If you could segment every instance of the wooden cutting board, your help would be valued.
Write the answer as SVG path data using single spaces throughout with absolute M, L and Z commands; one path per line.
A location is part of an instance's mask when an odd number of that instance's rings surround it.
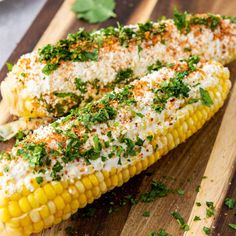
M 85 212 L 80 210 L 77 218 L 73 220 L 68 220 L 56 226 L 37 235 L 49 236 L 66 235 L 64 228 L 72 225 L 76 230 L 78 235 L 101 235 L 114 236 L 118 235 L 129 236 L 136 235 L 146 236 L 149 232 L 158 231 L 162 228 L 172 235 L 198 236 L 205 235 L 201 229 L 205 226 L 213 226 L 213 235 L 230 236 L 236 234 L 233 230 L 228 227 L 228 223 L 236 223 L 236 218 L 231 211 L 221 204 L 226 196 L 236 197 L 236 177 L 234 173 L 235 169 L 236 145 L 236 86 L 232 87 L 230 97 L 224 106 L 203 128 L 184 143 L 180 145 L 143 173 L 135 177 L 122 187 L 115 189 L 112 193 L 106 194 L 87 208 L 87 213 L 96 210 L 94 216 L 88 218 L 84 216 Z M 179 10 L 186 10 L 190 12 L 209 12 L 235 16 L 236 1 L 228 0 L 217 0 L 213 1 L 199 0 L 194 1 L 182 0 L 118 0 L 116 10 L 117 17 L 100 24 L 89 24 L 82 21 L 76 20 L 70 9 L 74 0 L 48 0 L 26 34 L 13 52 L 8 61 L 15 63 L 20 55 L 48 43 L 52 43 L 61 38 L 65 37 L 68 32 L 74 32 L 80 27 L 84 27 L 89 30 L 96 29 L 110 25 L 115 25 L 118 20 L 122 24 L 143 22 L 149 19 L 154 20 L 163 15 L 172 18 L 173 7 L 177 6 Z M 173 193 L 149 203 L 128 204 L 118 207 L 118 199 L 125 195 L 132 195 L 137 198 L 140 193 L 147 191 L 152 180 L 160 180 L 166 183 L 170 188 L 180 188 L 184 190 L 184 195 Z M 170 213 L 177 209 L 190 225 L 190 231 L 184 233 Z M 213 201 L 216 207 L 215 217 L 205 219 L 206 206 L 205 201 Z M 236 77 L 236 63 L 231 63 L 229 67 L 233 84 Z M 13 141 L 0 145 L 0 150 L 11 146 Z M 5 66 L 0 72 L 0 80 L 7 74 Z M 192 221 L 195 215 L 201 216 L 202 220 L 196 222 Z M 150 211 L 150 217 L 143 217 L 143 211 Z M 115 211 L 111 212 L 112 201 L 115 205 Z M 197 207 L 195 202 L 201 202 L 203 206 Z M 3 113 L 0 118 L 5 118 Z

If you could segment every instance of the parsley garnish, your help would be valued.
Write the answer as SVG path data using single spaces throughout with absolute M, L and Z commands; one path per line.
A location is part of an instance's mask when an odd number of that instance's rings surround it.
M 203 229 L 203 230 L 207 236 L 208 235 L 211 233 L 211 229 L 208 227 L 204 226 Z
M 200 92 L 201 100 L 202 104 L 209 107 L 214 104 L 213 103 L 213 102 L 208 91 L 202 88 L 200 88 Z
M 78 18 L 81 18 L 91 23 L 95 23 L 102 22 L 106 20 L 111 17 L 115 17 L 116 15 L 113 11 L 115 7 L 115 1 L 113 0 L 86 0 L 88 1 L 80 0 L 76 0 L 73 5 L 71 10 L 75 13 Z
M 149 236 L 169 236 L 169 235 L 164 229 L 160 229 L 160 231 L 158 232 L 152 232 L 147 235 Z
M 143 202 L 152 202 L 155 198 L 159 197 L 163 197 L 167 196 L 170 191 L 170 190 L 164 183 L 157 181 L 152 181 L 151 186 L 151 190 L 145 193 L 141 194 L 140 199 Z
M 87 83 L 83 81 L 79 78 L 76 78 L 75 81 L 76 88 L 82 93 L 83 93 L 83 94 L 87 92 L 87 86 L 86 88 Z
M 133 77 L 133 70 L 130 68 L 129 68 L 122 70 L 118 71 L 118 72 L 115 79 L 113 83 L 115 84 L 120 83 L 127 83 L 129 80 L 130 79 Z
M 207 217 L 210 217 L 214 215 L 215 211 L 214 203 L 212 202 L 208 202 L 207 200 L 206 205 L 207 205 L 206 214 Z
M 175 211 L 170 214 L 176 219 L 176 220 L 180 226 L 182 230 L 183 229 L 184 231 L 188 231 L 189 229 L 189 225 L 185 223 L 185 221 L 182 216 L 181 216 L 179 212 Z
M 144 211 L 143 214 L 144 217 L 149 217 L 150 216 L 150 212 L 148 211 Z
M 148 72 L 157 71 L 166 66 L 166 64 L 162 63 L 162 62 L 158 60 L 153 64 L 149 65 L 147 68 Z
M 6 63 L 6 64 L 8 71 L 12 71 L 14 65 L 11 63 Z
M 22 156 L 25 160 L 28 160 L 29 164 L 33 167 L 39 167 L 44 165 L 45 163 L 46 165 L 50 164 L 50 160 L 49 159 L 46 151 L 45 144 L 43 143 L 38 144 L 30 143 L 29 144 L 25 143 L 22 148 L 17 150 L 17 154 L 18 156 Z
M 188 14 L 186 11 L 183 13 L 179 12 L 176 8 L 174 11 L 174 22 L 177 28 L 177 29 L 181 31 L 181 30 L 186 29 L 186 30 L 188 33 L 190 29 L 189 28 L 189 23 L 186 18 Z
M 235 199 L 231 198 L 226 198 L 224 201 L 224 203 L 229 209 L 233 209 L 235 205 L 236 202 Z
M 38 175 L 35 179 L 38 184 L 41 184 L 43 181 L 43 177 L 39 176 Z
M 236 230 L 236 224 L 228 224 L 229 227 L 235 230 Z
M 200 221 L 202 219 L 198 216 L 195 216 L 193 220 L 196 221 Z

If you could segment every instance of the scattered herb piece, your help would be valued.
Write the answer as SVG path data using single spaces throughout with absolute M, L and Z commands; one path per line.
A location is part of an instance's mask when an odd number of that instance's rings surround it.
M 211 229 L 208 227 L 204 226 L 203 229 L 203 230 L 207 236 L 208 235 L 211 233 Z
M 201 205 L 201 203 L 200 202 L 196 202 L 196 204 L 199 208 Z
M 180 188 L 175 191 L 180 195 L 184 195 L 185 191 L 182 189 Z
M 41 184 L 43 181 L 43 177 L 39 176 L 38 175 L 35 179 L 38 184 Z
M 195 190 L 197 192 L 201 191 L 200 190 L 200 187 L 202 186 L 198 185 Z
M 229 209 L 233 209 L 235 205 L 236 202 L 235 199 L 231 198 L 226 198 L 224 201 L 224 203 Z
M 196 221 L 200 221 L 202 219 L 198 216 L 195 216 L 193 220 Z
M 82 93 L 85 94 L 83 93 L 87 92 L 87 88 L 86 87 L 87 83 L 83 81 L 79 78 L 76 78 L 75 81 L 76 88 Z
M 214 203 L 212 202 L 208 202 L 207 200 L 206 204 L 207 206 L 206 212 L 206 216 L 209 217 L 213 216 L 215 214 L 215 210 Z
M 88 1 L 80 0 L 76 0 L 72 7 L 72 11 L 75 13 L 78 18 L 81 18 L 91 23 L 95 23 L 102 22 L 106 20 L 111 17 L 115 17 L 116 15 L 113 11 L 115 7 L 115 1 L 113 0 L 86 0 Z
M 167 196 L 170 191 L 164 183 L 157 181 L 152 181 L 151 186 L 151 190 L 145 193 L 141 194 L 140 199 L 143 202 L 151 202 L 156 199 L 155 198 L 159 197 L 163 197 Z
M 182 216 L 181 216 L 179 212 L 175 211 L 170 214 L 176 219 L 176 220 L 180 226 L 182 230 L 183 229 L 184 231 L 188 231 L 189 229 L 189 225 L 185 223 L 185 221 Z
M 209 107 L 214 104 L 213 103 L 213 102 L 210 96 L 208 91 L 203 89 L 204 88 L 200 88 L 200 92 L 201 100 L 202 104 Z
M 164 229 L 160 229 L 160 231 L 158 232 L 152 232 L 147 235 L 149 236 L 170 236 Z
M 149 217 L 150 216 L 150 212 L 149 211 L 145 211 L 144 213 L 143 211 L 143 216 L 145 217 Z
M 6 63 L 6 64 L 8 71 L 12 71 L 14 65 L 11 63 Z
M 235 230 L 236 230 L 236 224 L 228 224 L 229 227 Z

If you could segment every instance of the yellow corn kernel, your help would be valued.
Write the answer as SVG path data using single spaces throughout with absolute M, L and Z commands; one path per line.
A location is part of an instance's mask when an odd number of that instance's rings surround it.
M 51 214 L 54 215 L 56 212 L 56 206 L 54 202 L 52 201 L 50 201 L 47 203 L 48 207 L 48 208 Z
M 10 201 L 8 205 L 8 209 L 11 216 L 13 217 L 17 217 L 21 215 L 22 213 L 22 212 L 18 204 L 18 202 L 14 201 Z
M 10 219 L 10 214 L 7 208 L 0 208 L 0 221 L 4 222 L 4 223 L 9 221 Z
M 43 187 L 45 194 L 46 192 L 47 197 L 49 200 L 53 200 L 56 196 L 56 193 L 54 189 L 51 184 L 47 183 L 49 184 L 47 184 Z
M 77 181 L 75 184 L 76 188 L 78 189 L 79 193 L 84 193 L 85 192 L 85 188 L 83 184 L 82 185 L 81 181 Z
M 92 184 L 90 180 L 87 176 L 86 176 L 81 179 L 83 180 L 81 180 L 85 188 L 89 190 L 90 189 L 92 188 Z
M 70 203 L 71 201 L 71 195 L 66 191 L 64 191 L 61 196 L 62 196 L 63 200 L 64 198 L 65 203 Z
M 48 200 L 46 196 L 46 194 L 43 190 L 42 188 L 38 188 L 34 193 L 35 200 L 38 202 L 39 202 L 40 205 L 46 204 Z
M 31 209 L 30 203 L 29 202 L 27 198 L 25 197 L 21 198 L 19 201 L 19 205 L 22 211 L 25 212 L 25 213 L 30 211 Z
M 81 202 L 80 202 L 77 200 L 73 200 L 71 203 L 71 209 L 73 210 L 77 210 L 79 208 L 80 204 L 82 205 L 86 203 L 87 199 L 85 198 L 84 200 L 83 198 Z
M 20 223 L 23 227 L 27 227 L 26 226 L 31 224 L 32 222 L 30 218 L 26 213 L 22 218 L 21 216 Z
M 54 200 L 54 202 L 56 206 L 57 209 L 60 210 L 64 209 L 65 205 L 63 198 L 59 196 L 57 196 Z
M 39 221 L 39 222 L 33 224 L 34 232 L 37 233 L 43 230 L 44 226 L 43 221 Z
M 91 182 L 93 185 L 94 186 L 98 186 L 99 184 L 99 183 L 95 175 L 93 174 L 88 176 L 90 177 L 89 178 Z
M 48 207 L 45 205 L 43 205 L 39 211 L 39 213 L 42 219 L 44 219 L 48 217 L 49 217 L 50 213 Z
M 36 201 L 34 195 L 35 194 L 30 194 L 27 198 L 32 208 L 34 209 L 39 207 L 39 202 Z
M 70 187 L 69 185 L 68 191 L 72 197 L 73 198 L 78 198 L 79 194 L 76 187 L 71 185 Z
M 39 210 L 34 209 L 36 210 L 32 210 L 29 214 L 30 218 L 31 218 L 32 222 L 36 223 L 40 221 L 41 219 L 40 215 L 38 211 Z
M 57 195 L 60 195 L 63 191 L 63 187 L 61 183 L 59 182 L 52 182 L 52 186 L 54 189 Z

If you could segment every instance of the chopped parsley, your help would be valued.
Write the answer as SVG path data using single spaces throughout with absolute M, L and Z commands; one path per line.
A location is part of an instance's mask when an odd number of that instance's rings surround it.
M 50 160 L 48 157 L 46 149 L 44 143 L 37 144 L 31 143 L 25 143 L 21 149 L 18 149 L 16 155 L 21 156 L 24 158 L 22 159 L 28 160 L 29 164 L 33 167 L 39 167 L 45 165 L 45 164 L 48 165 L 50 164 Z
M 8 71 L 12 71 L 14 65 L 11 63 L 6 63 L 6 64 Z
M 148 211 L 144 211 L 143 214 L 144 217 L 149 217 L 150 216 L 150 212 Z
M 208 218 L 214 215 L 215 214 L 215 210 L 214 203 L 213 202 L 209 202 L 207 201 L 206 203 L 207 207 L 206 211 L 206 215 Z
M 75 81 L 76 88 L 83 94 L 87 92 L 87 82 L 82 81 L 80 78 L 76 78 Z
M 183 196 L 185 192 L 183 189 L 180 188 L 175 191 L 178 193 L 178 194 Z
M 147 69 L 148 72 L 157 71 L 166 66 L 167 65 L 163 63 L 159 60 L 158 59 L 155 63 L 148 66 Z
M 151 202 L 157 198 L 160 197 L 164 197 L 168 195 L 169 192 L 170 194 L 170 189 L 163 183 L 158 181 L 154 181 L 154 179 L 151 184 L 151 188 L 148 192 L 141 194 L 140 198 L 141 202 Z
M 41 176 L 37 176 L 35 179 L 38 184 L 44 183 L 43 182 L 43 177 Z
M 193 220 L 194 221 L 200 221 L 202 219 L 198 216 L 195 216 Z
M 229 226 L 229 227 L 235 230 L 236 230 L 236 224 L 231 224 L 233 223 L 227 225 Z
M 180 226 L 180 228 L 184 230 L 184 231 L 188 231 L 190 229 L 188 224 L 186 224 L 184 219 L 180 214 L 179 212 L 175 211 L 170 214 L 176 219 L 176 220 Z
M 227 198 L 224 200 L 224 204 L 230 209 L 233 209 L 236 203 L 235 199 L 231 198 Z
M 191 31 L 190 30 L 189 25 L 189 21 L 188 23 L 187 17 L 188 13 L 186 11 L 182 13 L 180 12 L 176 9 L 174 11 L 174 17 L 173 17 L 175 25 L 176 25 L 177 29 L 181 31 L 185 29 L 186 29 L 187 32 Z
M 123 83 L 127 84 L 125 83 L 129 82 L 130 79 L 132 79 L 133 75 L 133 70 L 130 68 L 129 68 L 122 70 L 118 71 L 118 72 L 114 81 L 114 84 Z
M 58 175 L 58 171 L 59 173 L 63 168 L 63 167 L 59 161 L 57 161 L 54 165 L 52 169 L 51 176 L 53 179 L 53 180 L 58 181 L 61 179 L 60 175 Z
M 200 202 L 196 202 L 196 204 L 199 208 L 201 205 L 201 203 Z
M 220 25 L 221 18 L 218 16 L 212 14 L 208 14 L 208 16 L 206 17 L 199 17 L 192 15 L 191 15 L 187 12 L 186 11 L 182 13 L 175 9 L 174 14 L 174 22 L 178 30 L 179 30 L 182 32 L 189 33 L 190 31 L 190 27 L 193 25 L 204 25 L 209 28 L 213 31 Z
M 159 113 L 161 113 L 165 108 L 165 106 L 169 98 L 173 97 L 178 98 L 182 98 L 180 97 L 186 98 L 190 95 L 188 94 L 190 90 L 190 89 L 186 83 L 184 83 L 182 79 L 189 73 L 186 71 L 182 71 L 184 72 L 177 72 L 175 76 L 172 78 L 171 78 L 169 82 L 164 82 L 161 86 L 160 88 L 154 90 L 155 98 L 154 96 L 153 103 L 153 109 Z
M 152 232 L 147 235 L 149 236 L 170 236 L 164 229 L 160 229 L 159 232 Z
M 208 227 L 204 226 L 203 229 L 203 230 L 206 235 L 210 235 L 211 231 L 212 230 Z
M 200 92 L 201 100 L 202 104 L 209 107 L 214 104 L 213 103 L 213 102 L 208 91 L 203 89 L 204 88 L 200 88 Z

